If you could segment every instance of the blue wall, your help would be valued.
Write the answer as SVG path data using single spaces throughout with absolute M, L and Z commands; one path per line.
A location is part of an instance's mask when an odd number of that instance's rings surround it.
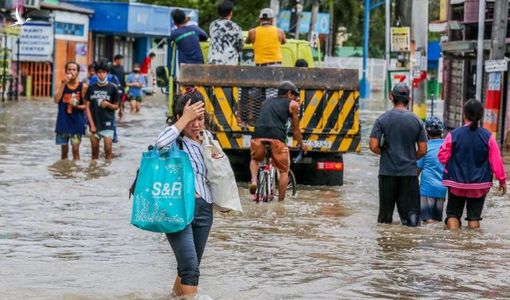
M 128 28 L 128 11 L 129 3 L 109 2 L 94 2 L 74 0 L 68 0 L 69 3 L 82 7 L 94 10 L 94 13 L 90 21 L 90 30 L 94 32 L 122 33 L 126 33 Z
M 170 14 L 171 10 L 169 7 L 165 7 L 132 3 L 129 7 L 129 13 L 128 32 L 138 34 L 158 36 L 170 36 L 171 27 Z
M 135 3 L 105 2 L 101 2 L 78 0 L 65 0 L 75 5 L 94 10 L 94 13 L 90 21 L 90 30 L 94 32 L 140 36 L 166 37 L 170 35 L 171 27 L 171 18 L 170 13 L 172 9 L 168 7 Z

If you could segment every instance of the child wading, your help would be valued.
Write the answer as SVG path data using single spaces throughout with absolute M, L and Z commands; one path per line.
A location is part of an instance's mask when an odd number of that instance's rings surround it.
M 130 102 L 130 111 L 131 113 L 140 111 L 142 100 L 142 88 L 146 85 L 145 77 L 141 75 L 140 70 L 140 66 L 136 63 L 133 68 L 133 73 L 130 74 L 127 79 L 126 84 L 129 88 L 128 95 Z
M 436 117 L 428 117 L 425 122 L 425 127 L 428 135 L 427 152 L 423 158 L 417 161 L 418 171 L 420 174 L 420 193 L 421 197 L 420 212 L 420 220 L 426 223 L 431 223 L 435 221 L 442 221 L 443 208 L 447 190 L 442 184 L 442 179 L 444 167 L 439 161 L 437 156 L 441 145 L 444 140 L 442 139 L 443 127 L 443 123 Z
M 115 111 L 119 106 L 119 95 L 117 86 L 109 82 L 107 78 L 109 68 L 105 63 L 101 62 L 95 66 L 97 78 L 97 82 L 90 85 L 88 88 L 85 96 L 87 117 L 90 124 L 92 155 L 92 159 L 98 159 L 99 153 L 99 148 L 100 140 L 104 139 L 104 147 L 105 157 L 109 160 L 113 158 L 112 151 L 112 140 L 114 136 L 114 127 Z
M 468 228 L 479 228 L 481 216 L 486 196 L 493 184 L 493 172 L 499 182 L 499 190 L 506 194 L 506 176 L 499 148 L 495 138 L 489 131 L 479 126 L 479 122 L 485 113 L 481 102 L 471 98 L 464 106 L 465 126 L 456 129 L 449 133 L 440 148 L 438 155 L 439 161 L 445 165 L 443 177 L 443 185 L 448 187 L 448 200 L 445 223 L 449 229 L 456 229 L 460 227 L 464 207 L 466 205 Z
M 73 160 L 80 160 L 79 148 L 82 136 L 85 134 L 85 105 L 83 100 L 83 96 L 87 88 L 85 84 L 82 83 L 78 80 L 79 66 L 76 62 L 68 62 L 65 66 L 65 77 L 62 81 L 55 95 L 54 100 L 58 105 L 58 112 L 56 126 L 56 144 L 61 146 L 61 159 L 68 159 L 69 143 L 71 143 Z

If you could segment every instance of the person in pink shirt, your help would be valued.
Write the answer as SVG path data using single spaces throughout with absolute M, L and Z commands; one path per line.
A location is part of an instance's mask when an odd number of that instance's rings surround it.
M 445 167 L 443 175 L 443 185 L 448 187 L 448 200 L 445 223 L 448 229 L 455 229 L 460 228 L 463 211 L 466 205 L 468 228 L 479 228 L 483 208 L 486 196 L 493 184 L 493 174 L 499 182 L 499 190 L 506 194 L 506 175 L 498 144 L 491 132 L 481 127 L 479 123 L 484 114 L 483 106 L 479 100 L 471 99 L 464 104 L 465 126 L 456 129 L 449 133 L 442 144 L 438 153 L 438 159 Z

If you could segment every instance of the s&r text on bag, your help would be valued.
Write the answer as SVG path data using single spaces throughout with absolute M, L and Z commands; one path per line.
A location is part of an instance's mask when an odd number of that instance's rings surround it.
M 154 182 L 151 193 L 155 197 L 160 197 L 164 196 L 165 197 L 180 198 L 182 194 L 182 182 L 173 182 L 171 185 L 171 189 L 169 183 Z

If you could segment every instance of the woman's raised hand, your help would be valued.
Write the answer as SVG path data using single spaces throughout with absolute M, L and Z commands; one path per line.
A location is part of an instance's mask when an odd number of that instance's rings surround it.
M 182 118 L 186 118 L 184 119 L 188 122 L 190 122 L 194 120 L 198 117 L 203 115 L 205 111 L 204 102 L 198 102 L 191 104 L 189 99 L 184 108 Z

